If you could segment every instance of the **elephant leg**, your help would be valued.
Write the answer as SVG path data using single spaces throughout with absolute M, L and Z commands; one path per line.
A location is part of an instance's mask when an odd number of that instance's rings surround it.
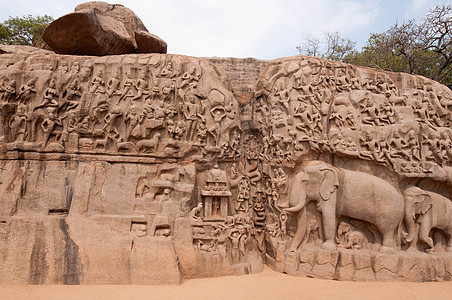
M 452 231 L 448 231 L 447 234 L 447 246 L 446 251 L 448 252 L 452 252 Z
M 326 241 L 323 243 L 322 248 L 328 250 L 334 250 L 336 249 L 336 245 L 334 240 L 337 228 L 336 212 L 335 208 L 331 209 L 325 209 L 325 206 L 322 210 L 323 220 L 323 225 L 324 233 Z
M 386 253 L 394 253 L 396 244 L 395 241 L 395 229 L 390 229 L 392 230 L 387 230 L 383 232 L 382 233 L 383 239 L 382 246 L 380 249 L 381 252 Z
M 420 226 L 419 235 L 419 239 L 424 242 L 431 248 L 435 245 L 433 245 L 433 241 L 429 236 L 429 234 L 431 230 L 431 227 L 427 224 L 431 222 L 422 222 Z
M 305 236 L 306 232 L 306 208 L 304 208 L 299 212 L 297 214 L 297 229 L 292 241 L 289 251 L 292 252 L 296 251 Z

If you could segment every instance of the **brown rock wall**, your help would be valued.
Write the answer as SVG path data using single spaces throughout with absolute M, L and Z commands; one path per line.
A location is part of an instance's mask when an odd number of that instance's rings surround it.
M 267 62 L 253 59 L 212 58 L 202 59 L 179 55 L 64 56 L 25 48 L 0 47 L 0 120 L 0 264 L 0 282 L 18 283 L 109 284 L 178 284 L 184 279 L 261 272 L 264 263 L 279 271 L 293 275 L 342 280 L 371 281 L 450 281 L 451 258 L 448 219 L 452 213 L 450 189 L 452 164 L 451 95 L 447 88 L 422 77 L 385 72 L 301 56 Z M 416 205 L 409 202 L 420 197 Z

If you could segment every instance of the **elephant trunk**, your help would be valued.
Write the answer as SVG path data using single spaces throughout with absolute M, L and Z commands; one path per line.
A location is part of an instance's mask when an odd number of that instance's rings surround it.
M 404 221 L 408 234 L 407 238 L 405 239 L 408 243 L 412 242 L 414 237 L 415 232 L 415 215 L 413 211 L 412 213 L 409 209 L 405 208 L 405 212 Z
M 306 204 L 307 197 L 306 195 L 305 184 L 302 180 L 304 175 L 302 174 L 304 173 L 300 173 L 295 176 L 292 189 L 289 198 L 289 203 L 290 207 L 285 209 L 288 212 L 296 213 L 300 211 Z

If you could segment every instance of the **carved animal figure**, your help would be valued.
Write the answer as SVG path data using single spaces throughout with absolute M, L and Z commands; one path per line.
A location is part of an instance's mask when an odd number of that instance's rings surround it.
M 419 240 L 425 242 L 430 248 L 434 247 L 432 238 L 428 236 L 432 228 L 437 228 L 444 231 L 447 237 L 447 251 L 452 253 L 452 202 L 448 198 L 433 192 L 427 191 L 415 186 L 413 186 L 406 189 L 403 193 L 405 204 L 405 216 L 404 220 L 408 233 L 406 240 L 408 242 L 412 242 L 415 234 L 415 222 L 420 224 L 419 231 Z
M 363 248 L 364 245 L 367 241 L 363 233 L 359 231 L 351 230 L 351 226 L 345 222 L 341 222 L 338 228 L 337 234 L 336 241 L 339 244 L 338 247 L 342 247 L 348 249 L 358 250 Z
M 134 143 L 130 142 L 119 142 L 117 143 L 116 144 L 117 152 L 121 152 L 130 153 L 135 151 L 135 147 Z
M 161 134 L 159 133 L 155 133 L 153 137 L 153 138 L 146 140 L 141 140 L 136 143 L 136 147 L 138 152 L 145 152 L 150 151 L 151 153 L 156 151 L 158 147 L 161 136 Z
M 259 182 L 262 177 L 262 175 L 258 168 L 258 160 L 252 160 L 254 159 L 250 160 L 249 166 L 246 169 L 247 175 L 250 179 L 253 184 Z
M 307 226 L 308 224 L 306 232 L 308 233 L 307 242 L 311 241 L 315 241 L 320 238 L 319 231 L 318 233 L 319 226 L 318 222 L 315 220 L 309 220 Z
M 325 249 L 336 249 L 335 240 L 337 225 L 337 217 L 344 216 L 359 219 L 374 224 L 383 237 L 381 252 L 393 252 L 396 245 L 395 238 L 397 229 L 403 219 L 404 205 L 402 197 L 396 189 L 389 183 L 377 177 L 365 173 L 341 169 L 332 166 L 323 162 L 312 161 L 303 170 L 295 175 L 289 199 L 290 207 L 285 210 L 296 214 L 297 222 L 297 229 L 293 239 L 290 251 L 295 251 L 303 240 L 305 232 L 306 222 L 303 211 L 310 200 L 316 204 L 316 210 L 322 213 L 323 229 L 326 240 L 321 246 Z

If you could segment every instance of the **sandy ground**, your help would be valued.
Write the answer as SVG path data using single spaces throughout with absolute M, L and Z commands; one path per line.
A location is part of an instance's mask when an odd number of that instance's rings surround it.
M 0 285 L 0 299 L 62 299 L 66 300 L 73 299 L 122 299 L 177 299 L 181 300 L 190 299 L 280 299 L 363 299 L 368 300 L 377 299 L 381 300 L 398 299 L 452 299 L 452 282 L 407 283 L 399 282 L 344 282 L 297 277 L 277 273 L 266 267 L 263 273 L 244 276 L 231 276 L 215 278 L 186 280 L 181 286 L 133 286 L 95 285 L 75 286 L 53 285 Z

